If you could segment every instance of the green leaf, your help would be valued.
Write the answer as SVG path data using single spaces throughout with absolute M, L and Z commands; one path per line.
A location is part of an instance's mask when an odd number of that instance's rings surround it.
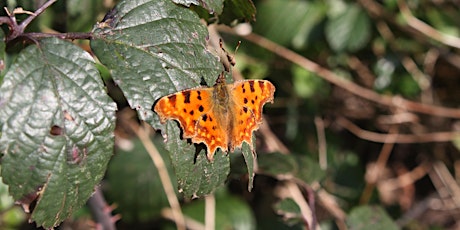
M 93 60 L 89 54 L 71 43 L 56 39 L 43 39 L 38 45 L 31 45 L 21 52 L 6 74 L 0 90 L 0 124 L 3 124 L 0 140 L 0 151 L 3 155 L 1 172 L 4 182 L 9 185 L 10 193 L 25 209 L 32 209 L 31 219 L 36 221 L 37 225 L 49 228 L 57 225 L 85 203 L 103 176 L 108 162 L 113 150 L 113 135 L 115 116 L 115 105 L 107 95 Z M 34 202 L 35 207 L 29 206 Z
M 360 206 L 353 209 L 348 216 L 346 220 L 347 225 L 349 229 L 360 230 L 396 230 L 400 229 L 396 224 L 380 206 Z
M 175 3 L 184 5 L 188 7 L 193 4 L 194 5 L 200 6 L 207 10 L 210 14 L 215 14 L 220 15 L 222 12 L 224 0 L 171 0 Z
M 130 150 L 117 149 L 116 153 L 110 162 L 106 177 L 107 185 L 103 188 L 107 188 L 106 193 L 110 203 L 116 203 L 118 207 L 117 209 L 123 217 L 123 220 L 130 222 L 149 221 L 154 217 L 159 215 L 162 208 L 169 206 L 158 172 L 145 148 L 139 140 L 136 139 L 132 141 L 133 146 Z M 173 174 L 169 156 L 165 149 L 158 149 L 164 161 L 173 184 L 176 180 Z
M 137 110 L 141 119 L 149 122 L 156 128 L 160 128 L 158 117 L 152 112 L 152 106 L 156 100 L 163 96 L 189 88 L 198 87 L 203 80 L 209 85 L 213 85 L 222 70 L 222 66 L 214 55 L 209 52 L 205 46 L 206 39 L 208 35 L 207 30 L 195 13 L 188 9 L 175 4 L 168 0 L 144 0 L 142 1 L 122 1 L 105 17 L 105 21 L 99 24 L 94 30 L 94 38 L 91 42 L 91 46 L 98 59 L 111 70 L 113 79 L 122 90 L 131 107 Z
M 259 171 L 272 176 L 277 177 L 282 175 L 287 176 L 285 175 L 293 176 L 309 184 L 313 182 L 322 180 L 325 176 L 325 172 L 321 170 L 318 163 L 314 161 L 310 158 L 304 155 L 285 154 L 277 153 L 271 153 L 267 154 L 262 154 L 258 156 Z
M 205 46 L 207 30 L 202 24 L 196 14 L 187 8 L 175 4 L 168 0 L 144 0 L 143 2 L 123 1 L 110 13 L 106 16 L 106 20 L 94 29 L 95 39 L 90 43 L 100 61 L 110 69 L 114 80 L 122 90 L 132 108 L 137 109 L 140 119 L 149 121 L 155 128 L 160 129 L 166 138 L 166 148 L 169 152 L 178 182 L 179 190 L 187 196 L 208 194 L 224 183 L 229 171 L 229 158 L 217 151 L 214 162 L 208 162 L 204 154 L 198 154 L 195 163 L 195 146 L 187 143 L 187 140 L 181 140 L 180 131 L 176 122 L 169 121 L 166 125 L 160 125 L 157 115 L 151 110 L 153 105 L 160 97 L 189 88 L 199 87 L 203 81 L 208 85 L 213 85 L 222 70 L 222 66 L 214 55 L 209 52 Z
M 206 156 L 206 152 L 204 148 L 197 152 L 196 146 L 188 143 L 180 139 L 180 135 L 181 131 L 176 122 L 168 121 L 166 125 L 167 140 L 166 149 L 170 152 L 173 166 L 178 180 L 179 191 L 184 193 L 184 197 L 197 197 L 215 192 L 215 189 L 224 184 L 230 171 L 229 161 L 230 161 L 228 156 L 220 151 L 220 149 L 216 151 L 213 162 L 209 162 Z M 202 143 L 200 146 L 204 146 Z
M 267 154 L 262 154 L 258 156 L 258 161 L 259 171 L 260 171 L 266 174 L 271 175 L 275 177 L 281 175 L 293 175 L 297 170 L 298 165 L 292 155 L 277 153 L 269 153 Z
M 290 198 L 287 198 L 282 200 L 275 204 L 274 208 L 275 210 L 278 215 L 282 215 L 284 220 L 288 225 L 292 225 L 301 223 L 304 221 L 303 220 L 300 207 L 298 205 L 294 200 Z
M 226 24 L 230 24 L 236 20 L 237 21 L 243 21 L 247 22 L 254 21 L 255 19 L 256 9 L 252 0 L 226 0 L 224 3 L 224 8 L 222 14 L 219 18 L 219 22 L 222 23 Z
M 272 0 L 270 1 L 262 1 L 257 6 L 258 11 L 257 20 L 254 26 L 254 29 L 257 33 L 262 34 L 268 38 L 282 45 L 289 46 L 293 45 L 297 48 L 301 48 L 308 45 L 308 40 L 312 33 L 314 28 L 322 21 L 326 14 L 324 3 L 313 3 L 310 1 L 296 1 Z
M 353 52 L 358 50 L 362 48 L 366 45 L 369 40 L 370 36 L 370 20 L 365 12 L 358 6 L 353 4 L 347 7 L 344 7 L 344 11 L 327 21 L 326 28 L 326 37 L 332 49 L 339 52 L 345 50 Z
M 248 174 L 249 179 L 248 182 L 248 190 L 250 193 L 253 187 L 254 175 L 255 177 L 254 166 L 255 162 L 256 154 L 254 147 L 245 142 L 244 141 L 242 147 L 241 151 L 246 163 Z M 252 142 L 255 143 L 255 137 L 253 134 L 252 138 Z
M 250 207 L 244 201 L 237 197 L 230 195 L 227 193 L 220 193 L 218 192 L 215 197 L 216 201 L 215 218 L 215 229 L 256 229 L 256 222 L 253 214 Z M 204 224 L 205 205 L 204 200 L 195 200 L 190 204 L 183 207 L 183 213 L 187 216 L 199 222 Z

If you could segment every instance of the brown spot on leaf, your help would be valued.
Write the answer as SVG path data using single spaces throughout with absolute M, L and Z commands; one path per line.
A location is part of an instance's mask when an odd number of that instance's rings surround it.
M 53 136 L 59 136 L 63 134 L 63 128 L 59 126 L 55 125 L 53 125 L 50 129 L 50 134 Z

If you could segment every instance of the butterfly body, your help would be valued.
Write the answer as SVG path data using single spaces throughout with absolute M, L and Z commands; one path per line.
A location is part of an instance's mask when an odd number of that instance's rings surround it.
M 154 110 L 159 116 L 162 123 L 169 119 L 177 120 L 183 131 L 183 138 L 190 138 L 193 143 L 204 143 L 207 148 L 207 158 L 212 161 L 215 151 L 219 148 L 224 152 L 232 151 L 236 148 L 241 147 L 243 142 L 246 142 L 252 146 L 252 132 L 258 129 L 262 119 L 261 114 L 263 105 L 267 102 L 272 102 L 275 88 L 269 81 L 261 80 L 250 80 L 238 81 L 227 85 L 223 74 L 221 74 L 213 87 L 206 87 L 190 89 L 162 97 L 155 105 Z

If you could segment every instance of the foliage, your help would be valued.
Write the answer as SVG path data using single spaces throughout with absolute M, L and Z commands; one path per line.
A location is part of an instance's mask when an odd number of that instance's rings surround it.
M 122 0 L 115 4 L 110 1 L 74 0 L 29 1 L 2 1 L 0 40 L 0 149 L 1 155 L 0 228 L 12 229 L 27 218 L 12 202 L 18 203 L 38 227 L 52 228 L 62 224 L 71 225 L 84 221 L 80 214 L 85 202 L 94 211 L 93 192 L 102 190 L 109 203 L 119 204 L 108 217 L 92 213 L 96 223 L 112 224 L 118 217 L 117 228 L 136 228 L 143 226 L 203 228 L 205 224 L 220 229 L 295 229 L 320 227 L 324 229 L 408 229 L 453 228 L 458 225 L 458 216 L 455 212 L 458 186 L 451 170 L 458 170 L 458 136 L 456 129 L 459 117 L 458 83 L 459 16 L 454 2 L 404 1 L 370 1 L 266 0 L 262 1 L 218 0 Z M 248 78 L 266 78 L 276 86 L 275 104 L 264 106 L 265 122 L 253 137 L 256 155 L 246 143 L 242 149 L 228 154 L 217 151 L 213 162 L 207 161 L 204 146 L 183 139 L 177 122 L 161 123 L 151 108 L 160 97 L 185 89 L 213 85 L 227 60 L 218 44 L 221 35 L 229 51 L 241 40 L 232 74 L 226 74 L 228 83 L 241 74 Z M 438 199 L 454 207 L 442 207 L 444 219 L 430 218 L 435 209 L 426 205 Z M 151 129 L 156 130 L 157 135 L 143 138 Z M 448 196 L 437 191 L 441 189 L 450 192 Z

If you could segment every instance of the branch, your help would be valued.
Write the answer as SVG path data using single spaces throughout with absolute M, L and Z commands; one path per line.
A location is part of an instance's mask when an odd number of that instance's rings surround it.
M 100 226 L 100 229 L 110 230 L 114 230 L 116 229 L 115 224 L 116 221 L 120 219 L 120 215 L 111 216 L 112 208 L 108 206 L 101 191 L 99 186 L 95 188 L 95 193 L 90 198 L 87 203 L 88 206 L 93 217 L 93 218 L 98 226 Z
M 440 132 L 421 134 L 385 134 L 372 132 L 362 129 L 343 117 L 339 117 L 336 121 L 341 126 L 360 138 L 366 140 L 379 143 L 400 143 L 398 144 L 406 143 L 404 144 L 413 143 L 417 143 L 440 142 L 448 142 L 459 136 L 459 132 Z
M 162 185 L 168 201 L 171 208 L 173 218 L 178 230 L 186 230 L 186 225 L 184 217 L 172 183 L 162 157 L 159 153 L 155 146 L 152 142 L 146 129 L 148 126 L 141 126 L 137 125 L 134 121 L 130 121 L 130 127 L 141 141 L 144 147 L 149 154 L 155 166 L 158 171 Z
M 448 46 L 455 48 L 460 49 L 460 39 L 454 36 L 449 35 L 441 32 L 435 29 L 417 18 L 413 16 L 410 10 L 405 1 L 398 0 L 398 5 L 401 13 L 407 22 L 410 27 L 430 38 L 431 38 Z
M 243 38 L 268 50 L 298 65 L 307 70 L 316 74 L 325 80 L 355 95 L 385 106 L 399 108 L 403 110 L 417 112 L 435 116 L 455 118 L 460 119 L 460 109 L 455 109 L 419 103 L 405 99 L 399 96 L 395 96 L 381 95 L 369 89 L 360 86 L 344 78 L 339 76 L 330 70 L 320 66 L 320 65 L 300 55 L 257 34 L 252 33 L 246 36 L 242 36 Z M 233 30 L 227 27 L 219 27 L 219 30 L 226 33 L 237 35 Z

